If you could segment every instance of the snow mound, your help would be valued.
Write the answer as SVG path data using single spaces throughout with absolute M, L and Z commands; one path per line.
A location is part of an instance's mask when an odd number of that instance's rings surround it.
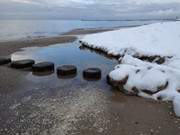
M 176 69 L 169 67 L 165 65 L 159 65 L 154 63 L 144 62 L 138 59 L 131 56 L 125 55 L 127 56 L 124 56 L 120 64 L 115 67 L 114 70 L 109 73 L 109 77 L 114 81 L 120 81 L 126 77 L 127 76 L 129 77 L 128 78 L 126 82 L 123 86 L 125 90 L 129 91 L 133 91 L 133 88 L 137 88 L 135 89 L 138 90 L 138 94 L 139 96 L 143 96 L 155 99 L 167 100 L 169 101 L 173 100 L 176 96 L 180 95 L 179 91 L 180 87 L 180 71 Z
M 156 99 L 154 100 L 172 101 L 173 103 L 175 114 L 180 117 L 180 52 L 180 32 L 178 29 L 180 26 L 180 22 L 166 22 L 147 25 L 127 29 L 123 29 L 95 34 L 85 36 L 80 40 L 83 45 L 106 52 L 107 53 L 115 56 L 119 56 L 121 64 L 117 65 L 108 75 L 110 84 L 115 86 L 122 90 L 126 93 L 137 95 L 142 97 Z M 158 57 L 158 62 L 156 61 Z
M 177 116 L 180 116 L 180 86 L 180 70 L 164 65 L 159 65 L 154 63 L 144 62 L 136 58 L 132 58 L 134 57 L 127 55 L 122 58 L 121 63 L 115 67 L 114 70 L 109 73 L 109 77 L 111 78 L 111 82 L 120 82 L 125 79 L 128 75 L 128 78 L 124 84 L 121 84 L 120 90 L 122 90 L 122 86 L 124 91 L 125 89 L 125 93 L 133 93 L 136 95 L 147 98 L 151 98 L 157 100 L 169 101 L 173 101 L 174 109 L 175 112 Z

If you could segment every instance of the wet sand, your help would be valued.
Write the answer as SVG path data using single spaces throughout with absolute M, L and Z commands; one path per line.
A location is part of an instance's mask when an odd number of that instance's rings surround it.
M 72 42 L 73 41 L 76 39 L 76 36 L 60 36 L 58 37 L 45 37 L 29 39 L 13 41 L 1 42 L 0 43 L 0 56 L 5 56 L 9 55 L 14 52 L 20 50 L 18 49 L 26 47 L 41 46 L 46 46 L 51 44 L 60 43 Z
M 76 29 L 65 33 L 62 35 L 78 35 L 91 34 L 101 32 L 110 31 L 118 28 L 114 28 L 100 29 L 96 29 L 90 28 L 92 29 Z
M 26 71 L 11 69 L 8 64 L 4 66 L 0 66 L 0 134 L 7 135 L 21 134 L 28 135 L 90 135 L 147 135 L 179 135 L 180 129 L 180 120 L 174 116 L 170 103 L 155 102 L 155 101 L 144 99 L 137 97 L 129 97 L 114 89 L 107 85 L 105 76 L 104 74 L 101 81 L 89 82 L 84 80 L 79 76 L 72 79 L 58 79 L 55 74 L 48 76 L 40 77 L 31 75 L 29 71 Z M 13 42 L 8 44 L 0 43 L 0 55 L 7 56 L 23 47 L 41 46 L 45 46 L 50 44 L 66 42 L 72 41 L 76 39 L 75 37 L 65 36 L 68 38 L 54 38 L 56 39 L 48 38 L 36 39 L 36 41 L 21 41 Z

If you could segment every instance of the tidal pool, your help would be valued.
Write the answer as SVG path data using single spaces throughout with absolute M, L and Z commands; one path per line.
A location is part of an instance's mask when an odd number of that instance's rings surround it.
M 12 60 L 19 60 L 28 59 L 32 59 L 36 61 L 36 63 L 41 62 L 47 61 L 55 63 L 55 66 L 56 68 L 61 65 L 65 65 L 67 64 L 74 65 L 77 67 L 78 71 L 77 78 L 81 79 L 83 70 L 92 67 L 96 67 L 101 69 L 102 71 L 102 80 L 104 79 L 110 70 L 112 70 L 113 66 L 117 64 L 118 62 L 117 60 L 108 58 L 84 48 L 81 48 L 79 43 L 76 40 L 75 42 L 62 44 L 58 44 L 52 45 L 45 47 L 37 47 L 25 48 L 18 52 L 16 52 L 13 54 L 12 55 Z M 36 78 L 36 76 L 41 76 L 41 74 L 37 75 L 31 73 L 27 76 L 33 80 L 33 78 Z M 47 75 L 51 75 L 51 73 L 47 73 Z M 44 76 L 46 75 L 45 73 Z

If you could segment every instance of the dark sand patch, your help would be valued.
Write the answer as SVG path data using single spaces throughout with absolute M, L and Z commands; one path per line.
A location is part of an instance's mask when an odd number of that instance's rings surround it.
M 26 47 L 41 46 L 46 46 L 51 44 L 62 43 L 72 42 L 77 39 L 75 36 L 60 36 L 58 37 L 48 37 L 38 38 L 22 40 L 10 41 L 4 42 L 0 42 L 0 56 L 4 56 L 9 55 L 14 52 L 20 50 L 18 49 Z
M 115 29 L 109 28 L 110 29 L 106 28 L 108 29 L 76 29 L 65 33 L 62 35 L 78 35 L 91 34 L 101 32 L 110 31 L 116 29 L 114 28 Z

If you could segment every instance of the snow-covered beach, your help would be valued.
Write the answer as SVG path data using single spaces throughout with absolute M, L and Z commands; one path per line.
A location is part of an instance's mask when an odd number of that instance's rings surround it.
M 114 68 L 109 74 L 110 82 L 116 82 L 122 91 L 122 86 L 125 91 L 132 94 L 147 98 L 151 98 L 157 100 L 172 101 L 175 113 L 178 116 L 180 116 L 180 52 L 179 54 L 180 46 L 180 31 L 177 30 L 180 26 L 180 21 L 174 22 L 168 22 L 158 23 L 131 28 L 125 29 L 116 30 L 114 31 L 88 35 L 80 39 L 83 44 L 89 47 L 103 51 L 110 55 L 119 56 L 119 60 L 121 63 Z

